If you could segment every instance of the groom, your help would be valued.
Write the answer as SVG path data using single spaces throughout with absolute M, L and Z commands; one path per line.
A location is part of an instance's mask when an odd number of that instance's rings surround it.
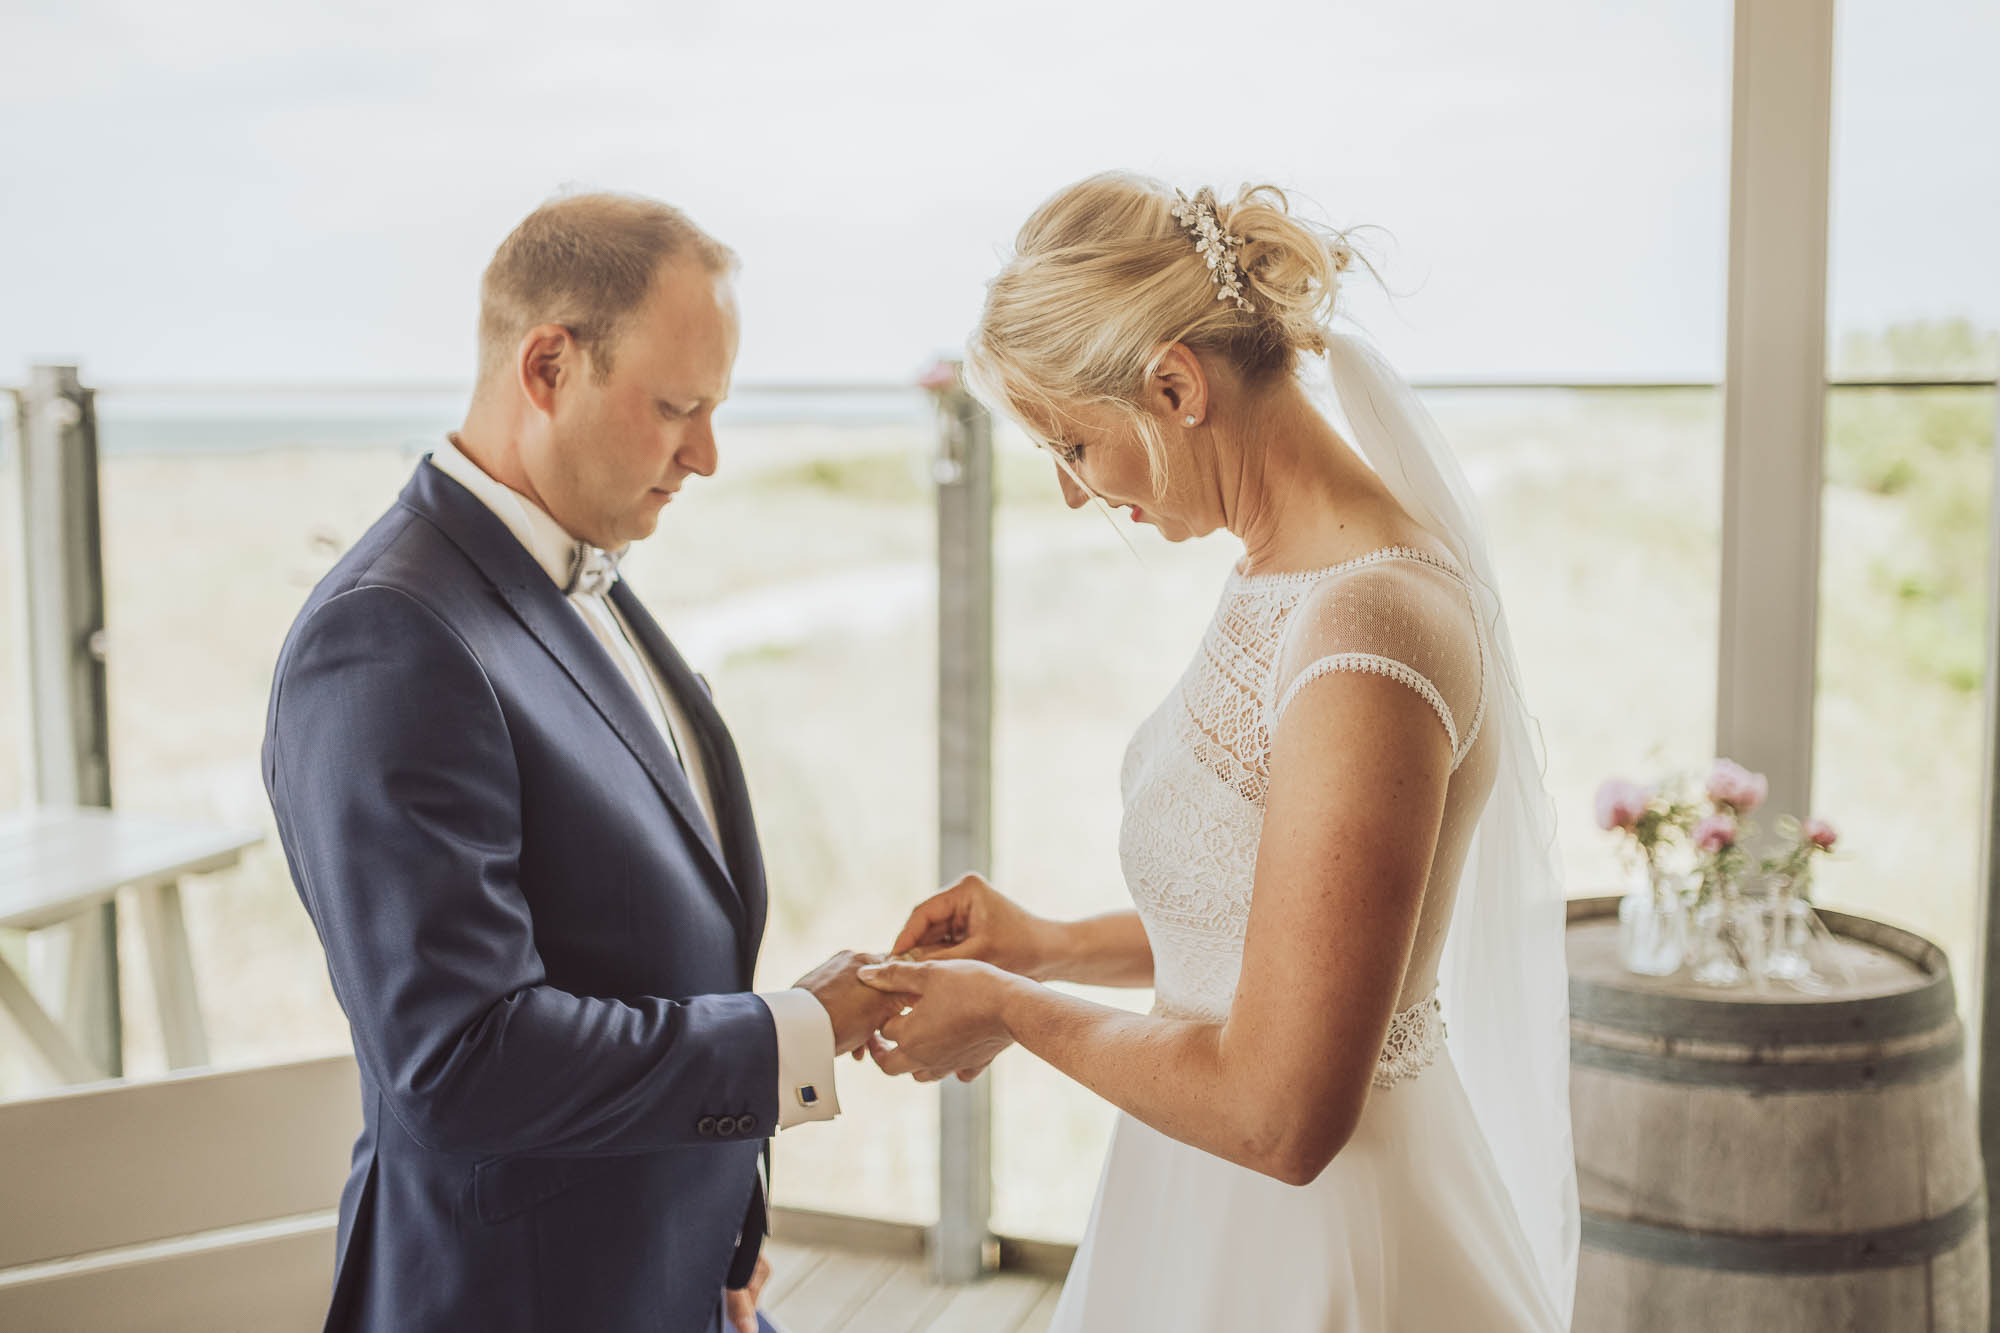
M 364 1122 L 341 1201 L 329 1330 L 757 1333 L 772 1133 L 838 1113 L 832 1066 L 896 1013 L 897 1003 L 854 976 L 874 956 L 839 953 L 787 991 L 750 992 L 767 906 L 759 845 L 737 752 L 707 690 L 616 570 L 616 552 L 653 532 L 675 490 L 718 465 L 711 415 L 728 392 L 738 340 L 732 253 L 668 205 L 624 195 L 572 195 L 538 208 L 501 244 L 482 280 L 478 385 L 463 426 L 419 465 L 397 500 L 313 590 L 286 639 L 274 672 L 262 769 L 293 880 L 321 940 L 359 1062 Z

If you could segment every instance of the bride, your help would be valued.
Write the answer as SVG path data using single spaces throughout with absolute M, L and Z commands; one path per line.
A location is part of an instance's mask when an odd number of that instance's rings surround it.
M 1092 1211 L 1051 1327 L 1063 1331 L 1259 1329 L 1360 1333 L 1567 1329 L 1579 1236 L 1568 1110 L 1563 905 L 1549 809 L 1477 509 L 1449 448 L 1406 384 L 1363 341 L 1331 329 L 1340 277 L 1356 256 L 1344 237 L 1297 216 L 1277 188 L 1247 188 L 1229 203 L 1114 172 L 1062 189 L 1029 218 L 990 293 L 967 355 L 970 377 L 1053 453 L 1066 502 L 1118 507 L 1177 541 L 1227 527 L 1244 547 L 1181 681 L 1136 732 L 1122 765 L 1121 861 L 1136 910 L 1063 923 L 1035 916 L 971 875 L 914 909 L 888 961 L 862 975 L 907 1003 L 868 1048 L 884 1072 L 969 1079 L 1015 1042 L 1120 1108 Z M 1057 981 L 1155 988 L 1148 1015 L 1097 1005 L 1042 984 Z M 1314 356 L 1327 360 L 1346 433 L 1321 412 L 1300 373 Z

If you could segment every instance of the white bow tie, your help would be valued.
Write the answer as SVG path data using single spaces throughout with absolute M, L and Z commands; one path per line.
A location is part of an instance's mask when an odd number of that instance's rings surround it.
M 618 577 L 617 566 L 624 553 L 624 548 L 616 553 L 607 552 L 600 548 L 579 541 L 572 553 L 569 579 L 564 588 L 565 596 L 580 592 L 599 595 L 606 594 Z

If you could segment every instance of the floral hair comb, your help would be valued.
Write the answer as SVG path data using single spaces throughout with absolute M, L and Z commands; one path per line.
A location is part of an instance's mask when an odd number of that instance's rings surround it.
M 1255 309 L 1243 293 L 1237 261 L 1237 248 L 1244 238 L 1225 232 L 1219 221 L 1213 191 L 1204 185 L 1191 199 L 1177 190 L 1177 202 L 1170 206 L 1174 217 L 1193 236 L 1196 249 L 1203 257 L 1217 287 L 1216 300 L 1233 299 L 1240 310 L 1249 311 Z

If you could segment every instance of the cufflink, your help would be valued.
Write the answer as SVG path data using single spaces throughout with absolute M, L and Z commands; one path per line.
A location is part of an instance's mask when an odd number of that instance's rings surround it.
M 811 1084 L 798 1085 L 796 1093 L 799 1102 L 802 1106 L 810 1108 L 816 1105 L 819 1099 L 815 1085 Z

